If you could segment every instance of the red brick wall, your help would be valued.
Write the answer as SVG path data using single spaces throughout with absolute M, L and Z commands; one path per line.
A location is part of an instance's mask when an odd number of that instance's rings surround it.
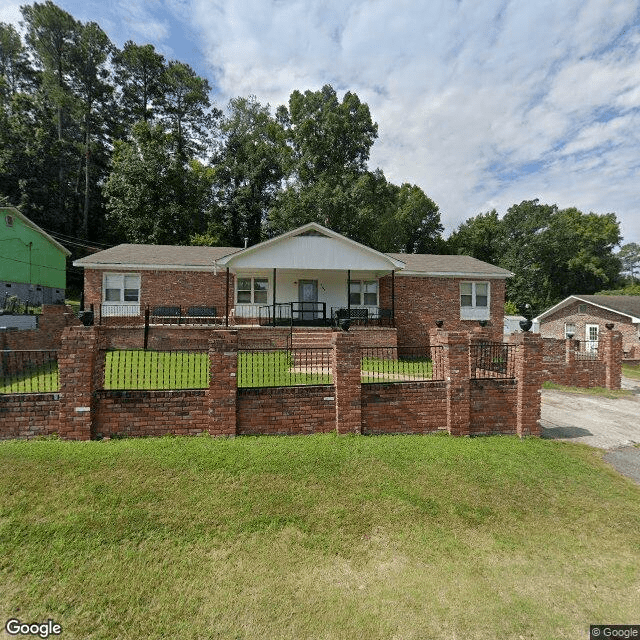
M 239 435 L 294 435 L 331 432 L 335 430 L 335 399 L 333 385 L 314 386 L 262 389 L 242 389 L 238 391 L 237 402 L 237 427 Z
M 517 402 L 517 384 L 515 380 L 473 379 L 470 385 L 470 425 L 469 430 L 471 435 L 516 434 Z
M 209 419 L 207 404 L 207 392 L 203 390 L 157 391 L 103 391 L 96 391 L 95 415 L 91 437 L 135 436 L 192 435 L 209 432 Z
M 582 341 L 586 340 L 586 324 L 598 324 L 600 336 L 606 331 L 605 324 L 614 323 L 614 330 L 622 332 L 623 352 L 633 352 L 634 347 L 640 351 L 640 340 L 638 336 L 638 325 L 633 325 L 627 317 L 595 306 L 590 304 L 576 301 L 566 307 L 559 309 L 541 321 L 540 334 L 545 338 L 565 339 L 564 328 L 565 323 L 572 323 L 576 325 L 575 339 Z M 579 306 L 585 304 L 587 308 L 587 313 L 579 313 Z
M 577 360 L 573 366 L 567 365 L 567 363 L 555 362 L 547 362 L 543 363 L 543 380 L 566 386 L 572 386 L 588 388 L 597 387 L 604 387 L 606 380 L 606 372 L 605 363 L 601 361 L 585 361 Z
M 62 331 L 68 326 L 81 326 L 81 323 L 70 307 L 63 305 L 44 305 L 38 323 L 38 328 L 26 330 L 6 330 L 0 331 L 0 349 L 17 350 L 36 350 L 40 349 L 55 350 L 60 348 Z
M 139 274 L 141 278 L 140 303 L 141 308 L 160 306 L 215 306 L 219 316 L 223 316 L 225 311 L 225 299 L 226 271 L 222 270 L 217 273 L 200 271 L 137 270 L 127 269 L 112 270 L 84 269 L 84 280 L 85 308 L 94 303 L 96 309 L 102 302 L 103 273 L 132 273 Z M 229 304 L 232 309 L 234 302 L 234 276 L 230 273 L 229 286 Z
M 484 282 L 488 280 L 464 278 L 442 278 L 395 275 L 395 315 L 398 332 L 397 345 L 429 346 L 429 329 L 435 327 L 435 320 L 444 319 L 444 330 L 449 331 L 468 331 L 479 325 L 476 320 L 460 320 L 460 309 L 459 286 L 462 281 L 473 281 Z M 496 339 L 501 341 L 503 332 L 505 292 L 505 281 L 500 279 L 490 281 L 490 320 L 487 327 L 494 330 Z M 391 276 L 385 276 L 380 281 L 380 307 L 391 309 Z
M 370 435 L 395 433 L 414 434 L 423 434 L 441 430 L 446 431 L 447 419 L 446 384 L 442 382 L 418 382 L 414 383 L 390 384 L 362 384 L 362 433 Z
M 59 412 L 60 406 L 59 393 L 40 393 L 38 394 L 22 394 L 0 395 L 0 439 L 29 438 L 50 435 L 57 432 L 59 427 Z

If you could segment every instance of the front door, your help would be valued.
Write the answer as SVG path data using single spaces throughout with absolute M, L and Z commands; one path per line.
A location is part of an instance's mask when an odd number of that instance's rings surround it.
M 303 320 L 313 320 L 317 318 L 318 286 L 318 280 L 299 280 L 298 286 L 299 290 L 299 298 L 300 308 L 299 318 Z
M 595 324 L 587 324 L 585 334 L 585 350 L 588 352 L 597 352 L 598 346 L 599 334 L 598 336 L 599 329 L 599 325 Z

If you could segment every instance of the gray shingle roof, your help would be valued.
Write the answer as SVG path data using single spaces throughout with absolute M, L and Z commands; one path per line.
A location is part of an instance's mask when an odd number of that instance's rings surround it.
M 640 296 L 626 295 L 576 295 L 576 297 L 587 302 L 591 302 L 600 306 L 632 316 L 640 317 Z
M 404 262 L 406 271 L 433 274 L 479 274 L 484 276 L 507 277 L 514 275 L 509 271 L 504 269 L 465 255 L 443 255 L 421 254 L 387 253 L 391 257 Z
M 85 267 L 115 266 L 166 267 L 202 267 L 213 266 L 215 261 L 225 256 L 242 251 L 242 248 L 225 247 L 183 246 L 132 244 L 121 244 L 106 250 L 98 252 L 75 261 L 74 265 Z M 390 257 L 406 263 L 405 271 L 417 273 L 451 275 L 457 274 L 502 277 L 510 277 L 511 272 L 468 256 L 460 255 L 441 255 L 419 254 L 386 253 Z
M 100 265 L 110 265 L 171 266 L 198 267 L 211 266 L 218 259 L 241 250 L 240 248 L 225 247 L 185 246 L 130 244 L 122 244 L 85 257 L 74 262 L 77 266 Z

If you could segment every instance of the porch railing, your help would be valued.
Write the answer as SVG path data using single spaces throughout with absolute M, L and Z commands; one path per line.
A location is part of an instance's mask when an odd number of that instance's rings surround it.
M 274 324 L 279 325 L 291 325 L 309 323 L 326 324 L 327 318 L 325 302 L 296 302 L 293 301 L 261 306 L 259 309 L 259 323 L 262 325 Z

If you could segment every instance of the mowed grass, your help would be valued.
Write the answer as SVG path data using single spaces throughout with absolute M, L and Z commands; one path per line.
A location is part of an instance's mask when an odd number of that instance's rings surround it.
M 588 637 L 589 623 L 637 623 L 640 598 L 640 487 L 615 473 L 593 448 L 545 440 L 504 437 L 456 438 L 441 436 L 338 437 L 329 435 L 279 438 L 165 438 L 93 442 L 15 441 L 0 443 L 0 617 L 32 621 L 54 620 L 62 625 L 65 639 L 352 639 L 574 639 Z
M 59 392 L 59 379 L 57 363 L 53 362 L 42 366 L 30 367 L 25 371 L 17 375 L 0 376 L 0 394 L 30 393 Z
M 542 386 L 545 389 L 560 391 L 570 393 L 603 397 L 611 399 L 625 398 L 633 396 L 633 391 L 626 389 L 609 389 L 601 387 L 581 387 L 561 385 L 550 381 L 545 381 Z
M 407 358 L 389 359 L 370 357 L 364 357 L 361 364 L 362 372 L 362 383 L 371 383 L 393 381 L 418 380 L 428 380 L 433 378 L 433 364 L 431 360 L 427 358 Z
M 640 380 L 640 365 L 629 365 L 622 363 L 622 375 L 629 378 L 636 380 Z

